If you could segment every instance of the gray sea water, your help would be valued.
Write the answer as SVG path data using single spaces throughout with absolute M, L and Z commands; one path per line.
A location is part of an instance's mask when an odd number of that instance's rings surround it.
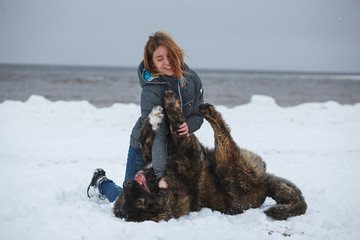
M 52 101 L 60 100 L 73 101 L 86 100 L 98 107 L 105 107 L 110 106 L 114 103 L 139 103 L 141 90 L 137 76 L 137 68 L 109 67 L 72 66 L 11 65 L 0 64 L 0 102 L 7 100 L 16 100 L 25 101 L 32 95 L 41 95 Z M 292 106 L 307 102 L 323 102 L 331 100 L 344 104 L 352 104 L 360 102 L 360 74 L 333 74 L 309 73 L 262 72 L 194 69 L 202 79 L 205 96 L 205 101 L 217 105 L 224 105 L 231 107 L 248 103 L 254 93 L 273 97 L 280 106 Z

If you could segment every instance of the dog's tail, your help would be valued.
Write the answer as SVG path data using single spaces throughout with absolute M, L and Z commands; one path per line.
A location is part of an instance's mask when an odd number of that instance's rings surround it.
M 300 190 L 296 185 L 289 181 L 285 179 L 267 173 L 266 178 L 267 196 L 271 197 L 276 201 L 276 205 L 271 207 L 265 211 L 265 214 L 272 218 L 276 220 L 285 220 L 290 217 L 300 215 L 306 213 L 307 205 L 303 196 Z

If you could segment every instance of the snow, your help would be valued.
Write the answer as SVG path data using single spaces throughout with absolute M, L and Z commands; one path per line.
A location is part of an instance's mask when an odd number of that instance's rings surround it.
M 301 189 L 308 204 L 308 209 L 305 215 L 294 217 L 284 221 L 273 221 L 262 212 L 275 201 L 268 199 L 261 208 L 249 210 L 240 215 L 230 216 L 206 209 L 168 222 L 154 222 L 130 223 L 114 217 L 111 203 L 96 204 L 86 197 L 86 189 L 94 169 L 100 167 L 105 169 L 109 177 L 119 184 L 123 183 L 130 132 L 140 113 L 139 106 L 134 104 L 116 104 L 107 108 L 97 108 L 85 101 L 78 102 L 50 101 L 40 96 L 32 96 L 27 102 L 7 101 L 0 104 L 0 162 L 2 171 L 0 175 L 1 188 L 0 195 L 0 239 L 165 239 L 284 239 L 291 235 L 291 239 L 360 239 L 360 211 L 359 203 L 360 161 L 360 104 L 350 105 L 341 105 L 332 101 L 324 103 L 308 103 L 292 107 L 279 107 L 273 98 L 258 95 L 253 97 L 250 103 L 233 108 L 222 106 L 216 106 L 232 129 L 232 135 L 239 145 L 260 154 L 266 162 L 268 171 L 292 181 Z M 196 134 L 205 145 L 213 146 L 213 133 L 209 124 L 205 123 Z

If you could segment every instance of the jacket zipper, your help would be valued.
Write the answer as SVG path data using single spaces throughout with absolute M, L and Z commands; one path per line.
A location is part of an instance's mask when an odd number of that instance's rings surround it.
M 178 80 L 178 89 L 180 102 L 181 106 L 181 110 L 183 111 L 183 104 L 181 91 L 180 87 L 180 83 Z

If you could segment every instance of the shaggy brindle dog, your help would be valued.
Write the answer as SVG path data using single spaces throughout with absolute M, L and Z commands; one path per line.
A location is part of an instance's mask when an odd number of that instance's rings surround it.
M 164 174 L 169 188 L 165 190 L 158 189 L 151 164 L 151 149 L 153 139 L 159 125 L 164 117 L 161 107 L 155 107 L 143 126 L 141 139 L 145 164 L 144 170 L 149 188 L 146 190 L 142 184 L 134 180 L 126 180 L 123 184 L 123 192 L 117 199 L 114 205 L 114 212 L 115 216 L 131 221 L 141 221 L 150 220 L 157 221 L 180 217 L 194 211 L 199 211 L 203 206 L 227 214 L 239 214 L 250 208 L 260 207 L 264 202 L 266 197 L 272 197 L 277 203 L 265 211 L 267 215 L 276 220 L 284 220 L 290 217 L 300 215 L 305 213 L 307 206 L 299 188 L 288 180 L 266 173 L 266 166 L 261 157 L 249 151 L 239 148 L 230 135 L 230 130 L 220 114 L 211 104 L 204 104 L 200 106 L 200 112 L 211 125 L 214 131 L 215 141 L 215 149 L 209 149 L 203 146 L 193 133 L 188 137 L 178 135 L 177 130 L 179 125 L 185 121 L 178 98 L 174 92 L 167 91 L 164 96 L 164 110 L 168 121 L 171 137 L 177 153 L 170 157 L 168 167 Z

